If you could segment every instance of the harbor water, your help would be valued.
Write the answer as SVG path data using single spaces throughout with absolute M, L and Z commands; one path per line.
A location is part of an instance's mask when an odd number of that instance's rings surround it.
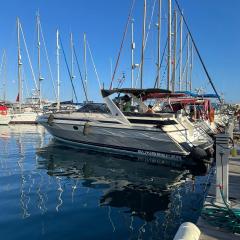
M 152 165 L 142 162 L 137 162 L 130 158 L 110 155 L 67 146 L 53 140 L 51 136 L 40 126 L 30 125 L 0 126 L 0 227 L 1 239 L 8 240 L 32 238 L 31 239 L 152 239 L 169 240 L 173 238 L 180 224 L 187 221 L 196 222 L 200 214 L 207 187 L 205 183 L 208 177 L 206 171 L 199 172 L 186 169 L 180 169 L 167 166 Z

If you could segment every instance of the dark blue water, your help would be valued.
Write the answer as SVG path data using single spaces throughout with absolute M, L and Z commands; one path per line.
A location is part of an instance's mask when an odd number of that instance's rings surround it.
M 187 170 L 170 168 L 165 166 L 157 166 L 109 155 L 91 152 L 80 149 L 73 149 L 53 141 L 50 135 L 40 126 L 12 126 L 0 128 L 0 239 L 8 240 L 19 239 L 119 239 L 172 239 L 179 226 L 182 222 L 189 221 L 195 222 L 200 214 L 205 186 L 206 176 L 197 177 Z

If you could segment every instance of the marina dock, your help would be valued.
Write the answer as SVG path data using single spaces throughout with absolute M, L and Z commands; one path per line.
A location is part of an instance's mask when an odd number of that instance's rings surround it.
M 240 156 L 236 157 L 233 157 L 235 158 L 230 157 L 229 162 L 229 199 L 231 202 L 231 207 L 234 208 L 240 208 Z M 215 227 L 209 224 L 206 220 L 201 217 L 200 217 L 197 223 L 197 225 L 199 228 L 201 232 L 200 240 L 235 240 L 240 239 L 240 235 L 234 234 L 231 233 L 223 229 Z M 215 197 L 216 187 L 215 178 L 213 178 L 213 181 L 209 190 L 208 196 L 205 203 L 209 203 L 207 202 L 214 197 Z

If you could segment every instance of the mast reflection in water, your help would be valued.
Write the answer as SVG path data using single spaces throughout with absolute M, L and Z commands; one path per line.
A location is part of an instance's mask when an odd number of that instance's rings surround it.
M 1 128 L 0 136 L 2 151 L 1 151 L 0 180 L 0 206 L 3 210 L 0 219 L 0 229 L 3 239 L 18 239 L 31 236 L 32 239 L 100 239 L 172 239 L 180 224 L 186 221 L 196 221 L 200 212 L 205 188 L 204 182 L 206 177 L 194 177 L 189 171 L 137 162 L 124 158 L 106 154 L 91 152 L 81 149 L 75 149 L 50 140 L 50 137 L 40 126 Z

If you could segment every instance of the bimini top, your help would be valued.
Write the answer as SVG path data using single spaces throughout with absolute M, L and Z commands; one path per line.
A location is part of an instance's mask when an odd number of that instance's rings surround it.
M 148 95 L 157 94 L 171 94 L 171 91 L 163 89 L 152 88 L 144 89 L 125 88 L 117 89 L 119 88 L 113 88 L 115 89 L 108 90 L 102 89 L 101 92 L 103 97 L 106 97 L 115 93 L 121 93 L 130 94 L 134 95 L 134 96 L 139 98 L 140 97 L 145 97 L 145 99 Z

